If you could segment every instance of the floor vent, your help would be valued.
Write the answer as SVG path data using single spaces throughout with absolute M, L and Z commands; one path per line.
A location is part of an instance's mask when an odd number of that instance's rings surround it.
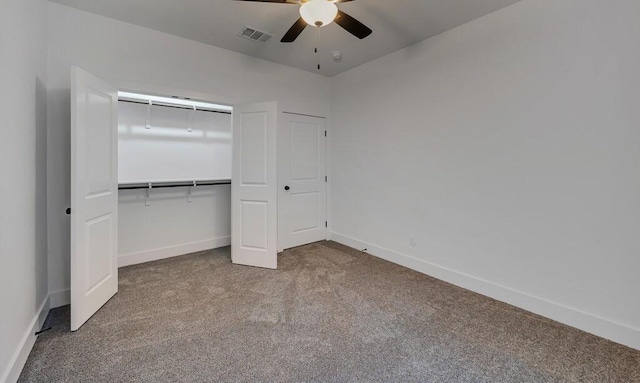
M 245 26 L 238 36 L 249 40 L 261 43 L 265 43 L 269 41 L 272 37 L 272 35 L 263 31 L 257 29 L 249 26 Z

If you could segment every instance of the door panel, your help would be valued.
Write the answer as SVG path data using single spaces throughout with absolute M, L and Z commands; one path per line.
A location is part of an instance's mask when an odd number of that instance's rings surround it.
M 291 180 L 296 181 L 318 181 L 320 139 L 319 133 L 320 129 L 324 135 L 324 130 L 320 127 L 318 123 L 309 123 L 297 121 L 291 121 L 289 129 L 291 133 L 290 144 L 291 155 L 290 166 Z
M 318 218 L 319 192 L 305 192 L 303 193 L 291 193 L 291 201 L 292 223 L 291 229 L 292 233 L 296 233 L 307 230 L 316 229 L 320 227 L 319 216 Z
M 107 278 L 111 275 L 110 261 L 111 241 L 112 236 L 111 229 L 112 224 L 111 215 L 109 214 L 86 222 L 85 229 L 87 240 L 86 253 L 88 254 L 87 265 L 87 286 L 89 292 L 98 286 Z
M 268 249 L 268 231 L 269 227 L 268 216 L 268 203 L 263 201 L 250 201 L 242 200 L 242 237 L 241 244 L 243 248 L 250 248 L 267 251 Z
M 277 164 L 276 159 L 277 103 L 261 103 L 263 104 L 239 105 L 233 107 L 233 154 L 232 177 L 232 262 L 239 264 L 276 269 L 277 265 L 277 229 L 278 225 L 277 204 Z
M 241 156 L 242 171 L 241 174 L 242 185 L 266 185 L 268 180 L 268 150 L 267 146 L 268 112 L 241 112 L 240 118 L 243 124 L 241 129 L 242 135 L 240 141 L 242 145 Z
M 71 330 L 75 331 L 108 301 L 118 290 L 117 255 L 117 89 L 109 84 L 78 68 L 72 68 L 71 105 L 71 184 Z
M 326 239 L 326 179 L 326 152 L 325 119 L 322 118 L 283 113 L 278 137 L 279 183 L 279 227 L 278 234 L 279 248 L 284 249 L 302 245 Z

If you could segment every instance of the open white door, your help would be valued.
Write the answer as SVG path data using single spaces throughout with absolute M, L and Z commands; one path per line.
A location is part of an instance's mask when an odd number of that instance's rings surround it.
M 277 102 L 243 105 L 234 105 L 233 114 L 232 214 L 232 247 L 231 251 L 233 263 L 275 269 L 277 265 L 277 173 L 276 150 L 277 124 Z
M 118 196 L 117 173 L 117 88 L 74 66 L 71 76 L 71 330 L 76 331 L 116 293 L 118 288 L 117 249 L 117 210 Z
M 278 240 L 280 249 L 286 249 L 326 239 L 326 139 L 325 132 L 326 126 L 324 118 L 293 114 L 283 112 L 278 135 L 278 147 L 279 208 L 278 212 L 279 232 Z

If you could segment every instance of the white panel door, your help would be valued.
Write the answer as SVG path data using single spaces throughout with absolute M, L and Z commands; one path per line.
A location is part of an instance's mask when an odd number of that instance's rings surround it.
M 273 102 L 247 105 L 235 105 L 232 113 L 233 127 L 232 196 L 232 263 L 275 269 L 277 265 L 277 171 L 276 152 L 277 122 L 277 104 Z
M 72 68 L 71 82 L 71 330 L 75 331 L 106 303 L 118 291 L 117 252 L 117 213 L 118 197 L 117 174 L 117 89 L 109 84 L 78 68 Z
M 279 209 L 279 249 L 286 249 L 326 239 L 326 139 L 325 132 L 326 126 L 324 118 L 283 113 L 278 136 L 278 145 Z

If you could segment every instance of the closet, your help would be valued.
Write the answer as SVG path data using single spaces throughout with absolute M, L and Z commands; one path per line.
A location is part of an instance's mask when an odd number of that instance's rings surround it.
M 278 251 L 327 238 L 327 195 L 326 148 L 327 132 L 324 118 L 286 111 L 276 102 L 222 105 L 173 97 L 118 91 L 118 87 L 74 66 L 71 73 L 71 331 L 77 330 L 118 291 L 118 267 L 230 245 L 232 262 L 236 264 L 276 269 Z
M 118 262 L 119 267 L 230 245 L 231 225 L 231 167 L 232 145 L 231 108 L 214 104 L 125 92 L 118 92 Z

